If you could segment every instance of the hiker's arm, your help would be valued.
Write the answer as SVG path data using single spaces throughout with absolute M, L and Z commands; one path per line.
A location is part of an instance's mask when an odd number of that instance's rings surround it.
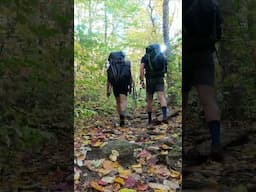
M 128 93 L 131 94 L 133 84 L 133 80 L 132 75 L 130 70 L 130 79 L 127 81 L 129 82 L 128 87 Z
M 111 93 L 111 89 L 110 91 L 111 87 L 111 85 L 107 79 L 106 89 L 108 90 L 106 90 L 107 94 L 107 97 L 109 97 Z
M 142 63 L 141 62 L 140 69 L 140 83 L 143 88 L 145 87 L 144 84 L 145 86 L 144 81 L 144 65 L 146 64 Z

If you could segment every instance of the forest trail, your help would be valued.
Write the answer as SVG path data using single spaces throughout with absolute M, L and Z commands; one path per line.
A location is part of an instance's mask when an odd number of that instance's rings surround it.
M 256 168 L 255 161 L 256 153 L 255 144 L 256 128 L 255 124 L 250 124 L 249 122 L 229 121 L 222 121 L 222 131 L 221 138 L 223 147 L 223 161 L 219 162 L 213 161 L 208 158 L 204 158 L 209 151 L 209 136 L 208 129 L 201 124 L 190 121 L 190 128 L 183 130 L 183 140 L 187 141 L 183 145 L 187 149 L 191 148 L 191 144 L 193 144 L 194 148 L 203 155 L 200 158 L 201 163 L 192 163 L 188 161 L 183 161 L 183 170 L 183 184 L 184 192 L 193 192 L 212 192 L 210 191 L 217 192 L 252 192 L 256 191 L 256 179 L 255 172 Z M 191 127 L 195 127 L 192 130 Z
M 168 113 L 168 124 L 163 124 L 159 121 L 155 120 L 153 126 L 149 127 L 146 126 L 147 120 L 147 114 L 141 108 L 127 115 L 126 127 L 117 127 L 118 119 L 117 117 L 110 119 L 106 117 L 96 117 L 88 121 L 81 122 L 77 127 L 75 133 L 75 191 L 149 191 L 178 191 L 181 186 L 181 165 L 182 167 L 181 156 L 182 132 L 181 125 L 181 110 L 178 108 L 169 108 Z M 161 112 L 159 111 L 152 116 L 161 119 Z

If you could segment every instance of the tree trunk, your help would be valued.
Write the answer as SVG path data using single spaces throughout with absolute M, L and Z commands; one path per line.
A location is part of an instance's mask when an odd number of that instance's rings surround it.
M 108 27 L 107 12 L 107 4 L 106 0 L 105 0 L 104 5 L 104 28 L 105 26 L 104 31 L 104 41 L 106 48 L 107 46 L 107 37 Z
M 88 34 L 91 35 L 92 33 L 92 2 L 93 1 L 89 0 L 89 25 Z
M 167 48 L 166 53 L 168 59 L 170 55 L 171 46 L 170 48 L 169 30 L 169 0 L 164 0 L 163 3 L 163 39 L 165 44 Z
M 153 15 L 153 10 L 154 12 L 152 5 L 152 0 L 149 0 L 148 5 L 150 18 L 152 25 L 152 32 L 155 36 L 156 34 L 156 26 L 155 21 Z

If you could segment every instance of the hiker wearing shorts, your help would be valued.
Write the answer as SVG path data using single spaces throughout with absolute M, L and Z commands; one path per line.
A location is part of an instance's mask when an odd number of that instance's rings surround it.
M 140 81 L 142 88 L 145 88 L 144 76 L 146 79 L 146 84 L 147 102 L 148 124 L 152 124 L 152 114 L 153 96 L 155 92 L 157 93 L 158 97 L 158 99 L 161 105 L 163 118 L 162 117 L 162 122 L 164 123 L 168 123 L 167 120 L 167 104 L 165 96 L 165 92 L 164 77 L 165 74 L 167 69 L 167 60 L 161 52 L 160 50 L 160 46 L 157 44 L 151 44 L 153 45 L 149 45 L 146 49 L 146 54 L 142 57 L 141 61 L 140 70 Z
M 183 103 L 182 109 L 185 113 L 187 110 L 187 105 L 189 97 L 189 93 L 192 87 L 195 87 L 198 93 L 199 98 L 204 110 L 205 118 L 207 122 L 211 137 L 211 155 L 217 158 L 221 158 L 220 129 L 220 111 L 216 100 L 216 96 L 214 88 L 214 81 L 215 71 L 213 54 L 215 50 L 215 44 L 221 37 L 221 22 L 218 7 L 212 0 L 205 0 L 193 1 L 185 0 L 183 4 L 183 46 L 182 83 L 182 97 Z M 183 119 L 186 119 L 184 112 Z
M 128 92 L 131 93 L 132 79 L 131 71 L 130 69 L 131 65 L 130 61 L 126 60 L 125 59 L 125 55 L 123 52 L 119 51 L 120 52 L 114 52 L 110 53 L 108 60 L 107 78 L 107 97 L 109 97 L 111 93 L 111 88 L 113 89 L 113 93 L 115 97 L 116 103 L 116 109 L 119 115 L 120 120 L 119 124 L 122 128 L 125 124 L 125 120 L 127 103 L 127 96 Z

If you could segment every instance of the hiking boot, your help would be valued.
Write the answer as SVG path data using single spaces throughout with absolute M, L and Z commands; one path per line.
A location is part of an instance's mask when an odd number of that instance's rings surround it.
M 211 148 L 211 152 L 210 156 L 213 161 L 219 162 L 223 161 L 223 157 L 221 145 L 212 145 Z
M 149 130 L 154 130 L 154 127 L 152 122 L 148 122 L 146 125 L 146 128 Z
M 162 120 L 163 125 L 164 124 L 168 124 L 168 120 L 166 119 L 164 120 Z
M 205 163 L 207 160 L 207 156 L 202 154 L 197 150 L 194 148 L 192 149 L 190 149 L 187 153 L 183 153 L 182 155 L 183 163 L 188 166 L 199 165 Z
M 124 127 L 125 125 L 125 121 L 124 120 L 120 120 L 120 125 L 119 123 L 120 127 Z

